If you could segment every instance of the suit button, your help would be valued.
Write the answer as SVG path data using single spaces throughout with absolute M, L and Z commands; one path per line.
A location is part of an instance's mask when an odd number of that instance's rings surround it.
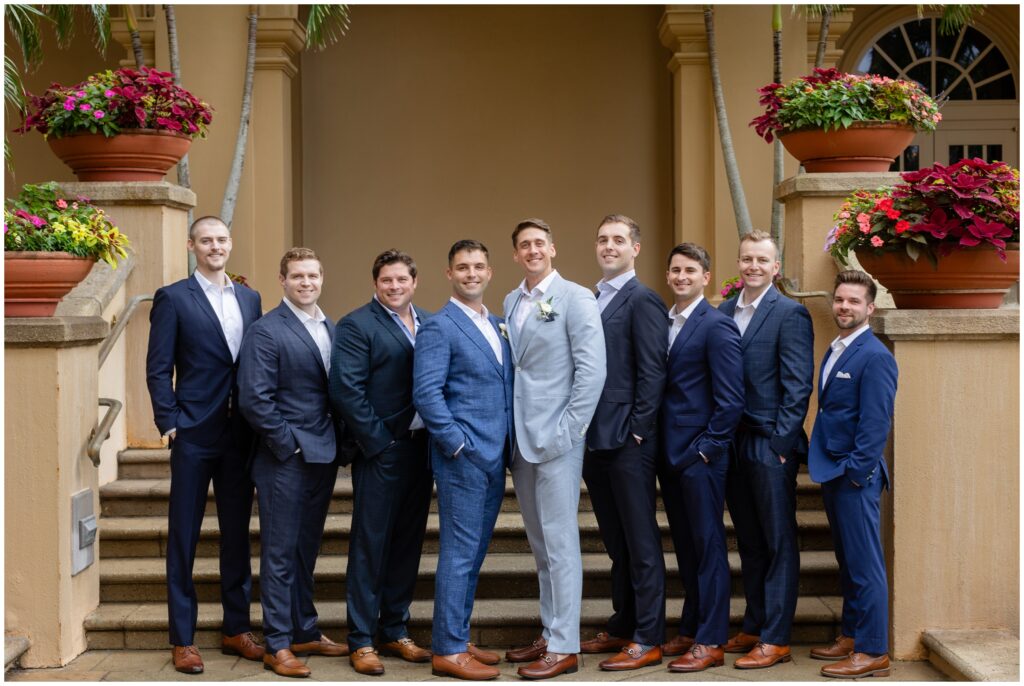
M 515 370 L 516 372 L 520 372 L 521 371 L 521 367 L 517 366 L 516 365 Z

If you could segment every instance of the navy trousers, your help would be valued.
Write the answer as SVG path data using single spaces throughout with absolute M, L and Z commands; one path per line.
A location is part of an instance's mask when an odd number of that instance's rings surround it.
M 639 446 L 631 436 L 626 445 L 616 450 L 586 451 L 582 472 L 606 550 L 612 562 L 611 576 L 613 613 L 608 621 L 607 630 L 609 634 L 645 645 L 658 645 L 664 642 L 665 612 L 665 572 L 660 530 L 655 515 L 656 444 L 648 440 Z
M 247 453 L 237 445 L 230 431 L 225 431 L 222 439 L 212 446 L 199 446 L 176 438 L 171 445 L 171 485 L 169 503 L 166 567 L 168 595 L 169 640 L 172 645 L 192 645 L 196 626 L 198 602 L 192 578 L 196 549 L 206 508 L 209 485 L 213 481 L 220 535 L 220 572 L 223 615 L 222 633 L 231 636 L 250 631 L 249 607 L 251 591 L 249 524 L 252 512 L 253 486 L 246 468 Z
M 426 431 L 419 431 L 415 437 L 399 439 L 382 453 L 369 459 L 361 455 L 352 462 L 353 496 L 353 514 L 350 537 L 347 573 L 347 607 L 348 641 L 351 651 L 379 642 L 391 642 L 408 636 L 409 609 L 414 593 L 433 484 L 427 451 Z
M 282 462 L 266 450 L 259 450 L 252 465 L 252 473 L 258 499 L 261 540 L 260 594 L 263 612 L 263 632 L 268 651 L 274 653 L 291 645 L 319 640 L 318 616 L 314 604 L 314 571 L 337 473 L 337 464 L 312 464 L 304 462 L 300 454 L 293 455 Z
M 843 605 L 841 628 L 843 635 L 854 638 L 856 652 L 880 655 L 888 652 L 888 584 L 880 532 L 880 501 L 883 479 L 877 478 L 861 487 L 854 486 L 845 475 L 822 484 L 823 499 L 832 534 L 836 558 L 840 568 Z

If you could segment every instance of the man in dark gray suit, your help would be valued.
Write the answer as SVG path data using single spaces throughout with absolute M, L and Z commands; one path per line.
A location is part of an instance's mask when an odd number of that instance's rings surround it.
M 259 436 L 252 469 L 259 506 L 261 541 L 261 597 L 265 643 L 264 667 L 284 677 L 307 677 L 311 672 L 295 654 L 345 655 L 348 647 L 335 643 L 319 632 L 313 599 L 314 569 L 337 472 L 338 424 L 329 412 L 328 373 L 334 325 L 317 306 L 322 280 L 322 265 L 314 252 L 306 248 L 292 248 L 282 257 L 279 278 L 285 294 L 281 304 L 249 328 L 242 342 L 239 366 L 239 410 Z

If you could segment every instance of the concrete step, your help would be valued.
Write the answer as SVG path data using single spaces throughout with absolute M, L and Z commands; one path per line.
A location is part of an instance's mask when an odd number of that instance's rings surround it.
M 938 629 L 923 631 L 922 640 L 929 653 L 928 660 L 950 678 L 957 681 L 987 681 L 1016 683 L 1020 681 L 1020 637 L 1011 631 L 994 629 Z
M 100 602 L 166 602 L 165 561 L 161 558 L 124 558 L 100 560 Z M 528 553 L 495 553 L 484 558 L 476 598 L 538 598 L 539 593 L 533 556 Z M 837 562 L 832 552 L 826 551 L 809 551 L 801 554 L 800 595 L 832 595 L 840 592 Z M 346 555 L 323 555 L 318 560 L 315 574 L 317 594 L 324 598 L 342 598 L 346 591 L 345 580 L 348 560 Z M 584 586 L 583 597 L 606 598 L 611 596 L 611 561 L 604 553 L 588 553 L 583 555 Z M 220 602 L 218 559 L 206 557 L 197 559 L 193 573 L 198 598 L 202 602 Z M 439 557 L 435 554 L 422 555 L 416 592 L 416 599 L 429 599 L 433 597 L 436 567 Z M 667 593 L 670 597 L 683 595 L 675 556 L 670 553 L 665 555 Z M 739 555 L 733 551 L 729 558 L 733 586 L 732 595 L 742 595 Z M 260 559 L 252 561 L 253 575 L 253 600 L 259 599 Z
M 11 669 L 17 667 L 20 659 L 30 647 L 31 643 L 27 636 L 14 632 L 5 632 L 4 656 L 5 660 L 5 673 Z
M 99 553 L 101 559 L 163 557 L 166 552 L 168 522 L 166 516 L 105 517 L 99 519 Z M 488 552 L 495 553 L 526 553 L 530 550 L 519 512 L 500 512 Z M 800 550 L 832 550 L 832 543 L 825 511 L 797 511 Z M 321 555 L 339 555 L 348 553 L 348 536 L 351 526 L 351 513 L 328 514 L 321 547 Z M 599 531 L 596 518 L 592 512 L 579 512 L 578 519 L 582 551 L 593 553 L 605 553 Z M 197 553 L 198 557 L 218 556 L 219 532 L 216 517 L 208 515 L 203 521 Z M 439 515 L 431 513 L 428 517 L 423 553 L 438 553 Z M 670 552 L 673 548 L 665 513 L 659 511 L 656 515 L 661 530 L 663 550 Z M 260 549 L 258 519 L 254 516 L 249 523 L 253 557 L 258 557 Z M 729 514 L 725 513 L 724 518 L 730 551 L 736 549 L 733 525 Z
M 86 618 L 87 646 L 89 650 L 122 649 L 168 649 L 167 610 L 165 603 L 103 603 Z M 485 599 L 475 602 L 470 640 L 481 645 L 497 648 L 528 643 L 540 634 L 539 605 L 536 598 L 523 599 Z M 842 599 L 834 596 L 803 596 L 798 599 L 792 637 L 792 643 L 828 643 L 838 634 Z M 218 603 L 200 603 L 195 643 L 201 648 L 219 647 L 221 610 Z M 345 602 L 333 600 L 317 602 L 321 628 L 334 640 L 343 640 L 345 635 Z M 581 615 L 581 631 L 583 636 L 602 630 L 612 609 L 610 599 L 584 598 Z M 418 643 L 429 646 L 433 607 L 432 600 L 416 600 L 411 605 L 410 633 Z M 676 597 L 667 601 L 668 637 L 676 635 L 675 625 L 681 611 L 682 600 Z M 734 597 L 731 602 L 730 619 L 734 630 L 742 620 L 743 599 Z M 261 625 L 261 606 L 254 602 L 250 615 L 256 629 Z

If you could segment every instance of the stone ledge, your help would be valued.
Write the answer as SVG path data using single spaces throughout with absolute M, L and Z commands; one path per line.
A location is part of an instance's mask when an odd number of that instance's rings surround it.
M 1019 340 L 1019 308 L 1002 308 L 997 309 L 929 310 L 877 310 L 870 320 L 874 333 L 893 341 L 910 340 L 928 341 L 943 340 Z
M 110 330 L 110 324 L 98 316 L 74 317 L 54 317 L 24 318 L 5 318 L 4 326 L 5 332 L 5 348 L 56 348 L 73 347 L 97 344 L 104 339 Z
M 958 673 L 949 675 L 973 681 L 1019 682 L 1019 663 L 1020 639 L 1009 631 L 986 629 L 974 630 L 950 629 L 946 630 L 932 630 L 923 632 L 922 641 L 932 654 Z
M 849 173 L 803 173 L 785 179 L 777 186 L 774 198 L 784 203 L 798 197 L 846 197 L 856 190 L 861 189 L 873 190 L 881 186 L 893 186 L 903 181 L 897 172 L 871 173 L 853 172 Z
M 69 317 L 102 316 L 103 312 L 127 280 L 135 265 L 135 256 L 133 251 L 129 251 L 128 257 L 118 263 L 117 269 L 113 269 L 105 262 L 99 261 L 83 281 L 70 292 L 58 305 L 55 313 L 56 317 Z
M 5 660 L 5 672 L 15 666 L 20 658 L 29 648 L 31 644 L 28 638 L 22 635 L 11 633 L 6 633 L 5 638 L 4 654 Z
M 159 182 L 68 182 L 59 184 L 66 194 L 86 196 L 97 205 L 161 205 L 183 210 L 192 209 L 196 204 L 196 194 L 189 189 L 164 181 Z

